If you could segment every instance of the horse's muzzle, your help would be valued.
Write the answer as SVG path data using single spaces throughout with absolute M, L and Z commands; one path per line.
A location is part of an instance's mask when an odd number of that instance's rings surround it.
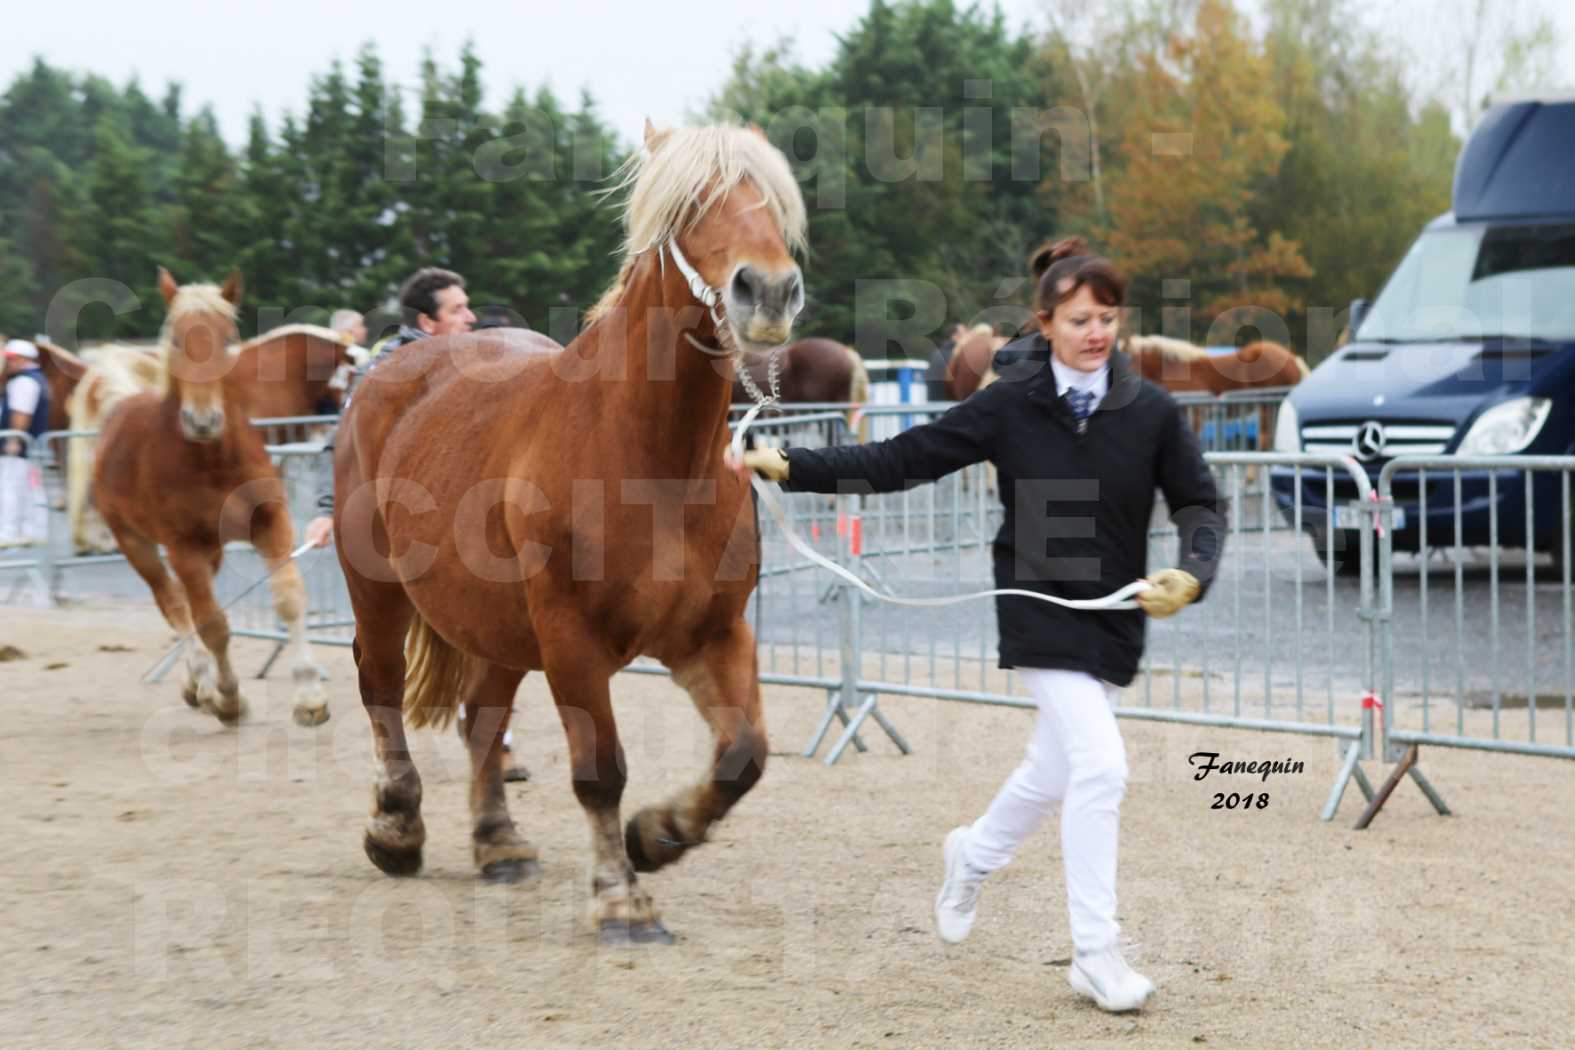
M 224 413 L 217 410 L 204 413 L 199 413 L 183 407 L 180 413 L 180 427 L 183 435 L 187 440 L 199 443 L 211 443 L 218 440 L 222 435 L 224 427 Z
M 749 350 L 773 348 L 786 342 L 791 336 L 793 324 L 804 303 L 804 287 L 801 272 L 797 266 L 774 273 L 767 273 L 748 263 L 738 266 L 724 293 L 727 315 L 743 348 Z

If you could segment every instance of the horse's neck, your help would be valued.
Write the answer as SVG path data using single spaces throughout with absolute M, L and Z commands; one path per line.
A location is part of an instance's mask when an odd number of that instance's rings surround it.
M 624 339 L 621 379 L 603 383 L 609 406 L 627 427 L 632 442 L 640 442 L 652 458 L 686 476 L 699 476 L 718 455 L 731 401 L 733 374 L 725 362 L 694 347 L 680 332 L 688 328 L 700 342 L 715 347 L 716 333 L 704 308 L 695 303 L 675 265 L 663 272 L 649 255 L 635 266 L 618 309 L 624 318 L 621 325 L 604 318 L 588 329 L 581 339 Z M 593 351 L 609 350 L 598 342 Z

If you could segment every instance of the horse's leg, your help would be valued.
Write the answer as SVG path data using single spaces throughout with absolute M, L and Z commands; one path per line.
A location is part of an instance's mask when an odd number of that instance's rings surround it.
M 194 636 L 190 607 L 180 582 L 167 572 L 159 556 L 157 546 L 150 540 L 125 528 L 109 524 L 128 562 L 149 587 L 162 615 L 184 643 L 187 678 L 182 690 L 184 701 L 193 708 L 201 707 L 204 694 L 211 696 L 213 691 L 212 664 L 202 646 Z
M 731 630 L 710 638 L 694 655 L 670 663 L 674 681 L 687 691 L 713 731 L 715 747 L 712 766 L 700 782 L 681 791 L 664 804 L 643 809 L 630 819 L 626 832 L 627 851 L 637 871 L 654 871 L 677 860 L 688 850 L 704 842 L 710 826 L 724 816 L 759 780 L 767 760 L 767 738 L 762 722 L 754 637 L 747 624 L 740 621 Z
M 610 680 L 614 669 L 604 660 L 596 659 L 585 637 L 570 636 L 543 640 L 542 651 L 548 656 L 546 674 L 567 738 L 574 792 L 586 813 L 591 831 L 593 854 L 593 916 L 604 942 L 672 942 L 672 937 L 661 924 L 654 904 L 638 883 L 625 848 L 619 808 L 626 781 L 625 763 L 610 700 Z
M 240 694 L 238 681 L 231 667 L 228 650 L 230 635 L 227 619 L 214 596 L 212 586 L 211 552 L 203 548 L 176 546 L 169 549 L 171 566 L 185 589 L 197 635 L 213 660 L 218 694 L 199 695 L 199 704 L 226 725 L 234 725 L 244 717 L 247 706 Z
M 297 565 L 289 560 L 293 536 L 291 523 L 281 504 L 268 503 L 257 507 L 252 542 L 270 570 L 269 584 L 277 617 L 287 626 L 294 688 L 292 715 L 299 725 L 310 727 L 325 723 L 329 717 L 327 696 L 322 683 L 325 673 L 312 657 L 306 635 L 305 622 L 307 603 L 306 589 Z
M 519 835 L 508 811 L 504 782 L 502 743 L 515 693 L 525 673 L 474 660 L 463 693 L 464 718 L 461 723 L 473 767 L 470 801 L 473 824 L 473 858 L 482 877 L 493 881 L 514 882 L 535 871 L 538 851 Z
M 351 571 L 347 577 L 356 619 L 356 632 L 353 650 L 363 705 L 371 725 L 379 771 L 373 787 L 373 809 L 362 844 L 369 859 L 387 875 L 412 876 L 421 870 L 425 831 L 421 816 L 422 786 L 419 774 L 410 755 L 404 729 L 402 708 L 406 665 L 404 644 L 414 610 L 399 584 L 372 582 Z

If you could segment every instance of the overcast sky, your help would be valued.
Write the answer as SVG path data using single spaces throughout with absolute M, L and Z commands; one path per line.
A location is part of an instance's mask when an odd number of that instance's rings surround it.
M 554 0 L 275 0 L 250 7 L 259 14 L 230 15 L 243 8 L 205 0 L 160 0 L 156 3 L 115 0 L 76 0 L 67 4 L 35 3 L 7 15 L 8 42 L 0 51 L 0 83 L 7 83 L 38 54 L 57 65 L 123 82 L 135 72 L 147 93 L 159 97 L 167 80 L 181 81 L 189 108 L 210 101 L 228 139 L 243 139 L 249 114 L 258 103 L 274 127 L 282 111 L 303 112 L 309 76 L 324 72 L 335 56 L 349 62 L 364 41 L 375 41 L 389 78 L 414 86 L 423 49 L 429 47 L 451 69 L 465 40 L 473 39 L 483 65 L 489 105 L 498 105 L 517 84 L 532 89 L 545 82 L 572 106 L 588 87 L 607 121 L 628 141 L 635 141 L 647 113 L 660 125 L 679 123 L 722 85 L 739 46 L 791 38 L 801 59 L 816 65 L 834 53 L 836 32 L 846 30 L 865 8 L 864 0 L 792 0 L 762 3 L 755 0 Z M 1019 24 L 1037 12 L 1037 0 L 1003 0 L 1002 9 Z
M 414 85 L 422 49 L 429 46 L 450 68 L 464 40 L 473 38 L 483 63 L 489 105 L 497 105 L 516 84 L 532 89 L 545 82 L 572 105 L 581 88 L 590 88 L 606 120 L 629 142 L 636 141 L 645 114 L 660 124 L 678 124 L 726 79 L 732 54 L 743 44 L 792 39 L 802 60 L 819 65 L 834 52 L 836 32 L 847 30 L 866 7 L 866 0 L 551 0 L 271 0 L 266 4 L 232 6 L 210 0 L 77 0 L 60 4 L 34 1 L 6 15 L 7 46 L 0 50 L 0 84 L 7 83 L 37 55 L 72 71 L 97 73 L 119 84 L 136 74 L 149 95 L 160 97 L 168 80 L 182 82 L 188 111 L 211 102 L 228 139 L 242 141 L 249 113 L 259 104 L 274 127 L 283 111 L 303 112 L 309 76 L 322 73 L 335 56 L 349 62 L 363 41 L 376 42 L 390 79 Z M 1562 70 L 1575 70 L 1575 4 L 1548 2 L 1543 9 L 1557 10 L 1564 39 Z M 999 0 L 1010 22 L 1040 24 L 1041 0 Z M 1440 0 L 1405 0 L 1419 10 L 1432 11 Z M 1531 5 L 1539 0 L 1499 0 L 1503 7 Z

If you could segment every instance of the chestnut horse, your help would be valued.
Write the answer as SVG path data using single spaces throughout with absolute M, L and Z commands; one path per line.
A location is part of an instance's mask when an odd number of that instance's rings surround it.
M 792 252 L 804 244 L 805 208 L 787 159 L 756 129 L 710 126 L 657 133 L 647 124 L 645 146 L 623 169 L 625 258 L 619 277 L 566 350 L 539 334 L 501 330 L 423 340 L 380 362 L 358 385 L 336 440 L 334 532 L 356 620 L 354 652 L 380 770 L 363 848 L 376 867 L 392 875 L 414 875 L 423 863 L 422 782 L 409 752 L 401 710 L 414 727 L 445 724 L 463 701 L 470 754 L 473 861 L 483 877 L 510 882 L 533 870 L 538 852 L 515 829 L 502 787 L 499 740 L 518 684 L 530 670 L 543 670 L 566 734 L 572 787 L 592 830 L 592 913 L 604 940 L 672 942 L 635 874 L 668 866 L 694 847 L 760 778 L 767 758 L 754 636 L 743 613 L 758 574 L 758 543 L 749 484 L 724 463 L 733 371 L 722 359 L 739 352 L 762 353 L 787 341 L 805 293 Z M 626 770 L 610 697 L 612 675 L 642 653 L 660 660 L 691 697 L 713 732 L 714 754 L 699 782 L 619 825 Z
M 53 431 L 63 431 L 69 429 L 70 423 L 68 404 L 72 394 L 88 368 L 88 363 L 73 353 L 46 340 L 34 339 L 35 344 L 40 351 L 39 365 L 49 387 L 50 418 L 46 429 Z
M 1216 395 L 1235 390 L 1293 386 L 1305 378 L 1309 370 L 1304 360 L 1283 345 L 1267 340 L 1255 341 L 1226 354 L 1213 354 L 1203 348 L 1182 340 L 1152 335 L 1126 337 L 1124 347 L 1140 376 L 1173 391 L 1207 392 Z
M 778 352 L 778 386 L 781 403 L 844 403 L 852 405 L 847 416 L 850 431 L 857 432 L 862 414 L 859 410 L 870 398 L 869 376 L 861 355 L 853 348 L 828 338 L 810 337 L 795 341 Z M 762 392 L 769 394 L 767 360 L 756 358 L 744 362 L 743 366 Z M 734 381 L 732 398 L 734 402 L 749 404 L 752 400 L 741 381 Z
M 1124 347 L 1140 376 L 1175 392 L 1204 392 L 1216 396 L 1231 391 L 1295 386 L 1310 372 L 1304 360 L 1285 346 L 1268 340 L 1255 341 L 1226 354 L 1214 354 L 1187 341 L 1156 335 L 1126 337 Z M 1233 410 L 1256 418 L 1256 446 L 1260 451 L 1271 448 L 1278 405 L 1263 403 L 1246 403 Z M 1186 411 L 1194 427 L 1205 435 L 1215 422 L 1221 423 L 1216 435 L 1222 437 L 1228 432 L 1224 423 L 1213 418 L 1213 411 L 1189 404 Z M 1251 431 L 1243 427 L 1243 435 L 1250 439 Z
M 991 368 L 994 356 L 1009 340 L 996 335 L 989 324 L 980 324 L 957 335 L 954 348 L 946 367 L 945 382 L 949 400 L 962 401 L 981 388 L 981 382 Z
M 246 405 L 248 419 L 294 417 L 336 413 L 360 348 L 348 345 L 338 332 L 312 325 L 293 325 L 272 330 L 243 344 L 231 356 L 226 382 Z M 108 414 L 125 396 L 154 390 L 160 384 L 164 366 L 160 354 L 125 345 L 107 345 L 94 351 L 94 359 L 75 386 L 68 410 L 73 430 L 97 431 Z M 79 436 L 68 441 L 68 509 L 73 546 L 77 554 L 111 550 L 111 543 L 90 501 L 89 483 L 95 438 Z
M 276 614 L 287 625 L 293 654 L 294 718 L 300 725 L 319 725 L 329 717 L 319 669 L 310 656 L 305 635 L 306 592 L 299 571 L 290 559 L 294 535 L 282 483 L 259 434 L 249 423 L 244 395 L 249 388 L 229 377 L 240 275 L 232 275 L 222 289 L 209 285 L 178 286 L 161 267 L 158 287 L 169 309 L 163 332 L 161 390 L 124 397 L 105 420 L 92 475 L 98 506 L 122 553 L 151 589 L 161 613 L 186 643 L 187 679 L 182 691 L 186 701 L 232 726 L 246 711 L 228 655 L 229 627 L 213 593 L 212 580 L 229 540 L 249 540 L 267 565 Z M 167 553 L 173 580 L 159 557 L 160 544 Z

